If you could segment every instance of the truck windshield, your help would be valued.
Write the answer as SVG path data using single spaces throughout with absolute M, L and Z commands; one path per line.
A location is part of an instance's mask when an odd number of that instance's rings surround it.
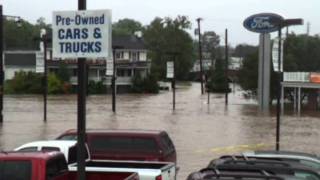
M 30 161 L 19 161 L 12 160 L 8 161 L 0 161 L 0 180 L 31 180 L 31 171 L 32 165 Z

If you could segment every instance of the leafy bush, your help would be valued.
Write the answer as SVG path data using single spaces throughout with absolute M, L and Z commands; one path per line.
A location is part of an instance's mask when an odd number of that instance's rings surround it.
M 63 83 L 54 73 L 50 73 L 48 76 L 48 93 L 51 94 L 58 94 L 63 92 Z
M 42 74 L 38 74 L 34 72 L 30 72 L 21 71 L 17 72 L 12 80 L 7 80 L 4 87 L 5 89 L 4 88 L 5 93 L 14 94 L 38 94 L 43 92 L 43 76 Z
M 103 83 L 103 81 L 96 82 L 94 81 L 90 81 L 88 85 L 88 93 L 91 94 L 102 94 L 106 93 L 106 87 Z
M 137 93 L 158 93 L 159 91 L 159 86 L 157 82 L 157 78 L 153 75 L 151 75 L 149 74 L 146 78 L 142 78 L 138 72 L 132 79 L 132 92 Z

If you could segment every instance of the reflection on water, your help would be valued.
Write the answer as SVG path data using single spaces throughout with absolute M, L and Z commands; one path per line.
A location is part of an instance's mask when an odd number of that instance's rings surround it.
M 157 95 L 117 95 L 117 113 L 113 114 L 111 108 L 111 96 L 89 96 L 87 100 L 87 128 L 124 129 L 162 129 L 168 131 L 176 146 L 178 154 L 178 163 L 181 168 L 179 174 L 179 179 L 184 179 L 191 172 L 205 166 L 212 159 L 222 154 L 235 153 L 252 149 L 274 149 L 276 119 L 274 110 L 268 115 L 259 114 L 254 100 L 243 99 L 241 92 L 230 93 L 228 108 L 224 103 L 224 95 L 210 94 L 210 105 L 207 104 L 207 95 L 200 95 L 200 87 L 198 83 L 191 86 L 182 87 L 177 90 L 176 99 L 176 111 L 172 112 L 172 92 L 163 92 Z M 68 95 L 64 96 L 49 96 L 48 107 L 48 123 L 43 123 L 43 104 L 41 96 L 6 96 L 4 107 L 4 122 L 0 128 L 0 149 L 8 150 L 30 141 L 54 138 L 66 129 L 76 128 L 76 118 L 77 106 L 76 95 Z M 320 149 L 318 126 L 320 128 L 319 113 L 308 112 L 298 116 L 289 110 L 282 118 L 281 137 L 281 149 L 296 150 L 318 153 Z

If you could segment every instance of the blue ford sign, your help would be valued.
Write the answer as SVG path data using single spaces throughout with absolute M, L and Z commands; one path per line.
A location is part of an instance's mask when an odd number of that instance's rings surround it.
M 276 14 L 270 13 L 263 13 L 259 14 L 256 14 L 249 17 L 245 19 L 244 24 L 243 22 L 244 27 L 250 31 L 256 32 L 259 33 L 268 33 L 276 31 L 279 29 L 279 23 L 284 20 L 282 16 Z

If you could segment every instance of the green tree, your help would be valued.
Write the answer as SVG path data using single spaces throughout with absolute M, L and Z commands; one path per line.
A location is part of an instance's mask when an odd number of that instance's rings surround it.
M 132 19 L 124 18 L 126 19 L 122 19 L 112 25 L 112 31 L 113 35 L 117 36 L 126 35 L 132 35 L 137 31 L 142 31 L 143 28 L 141 23 Z
M 225 68 L 224 59 L 220 58 L 217 58 L 215 62 L 215 69 L 211 68 L 208 75 L 208 79 L 207 88 L 209 92 L 228 92 L 230 91 L 228 87 L 228 80 L 226 79 L 225 72 Z
M 59 78 L 53 73 L 50 73 L 48 76 L 48 93 L 51 94 L 58 94 L 63 92 L 63 84 Z
M 186 79 L 188 74 L 194 63 L 193 44 L 192 38 L 186 30 L 189 29 L 191 24 L 187 17 L 183 16 L 179 16 L 175 19 L 167 18 L 160 18 L 158 17 L 153 20 L 149 26 L 147 26 L 144 32 L 144 37 L 147 47 L 149 51 L 149 56 L 152 62 L 151 67 L 151 72 L 159 78 L 161 79 L 165 79 L 166 71 L 166 61 L 173 60 L 173 57 L 167 53 L 177 52 L 176 63 L 176 67 L 175 67 L 177 79 Z
M 212 65 L 216 58 L 221 58 L 219 53 L 218 52 L 217 53 L 220 42 L 220 38 L 219 35 L 218 35 L 213 31 L 208 31 L 203 33 L 201 41 L 203 49 L 203 52 L 205 52 L 209 54 L 209 57 L 212 61 Z

